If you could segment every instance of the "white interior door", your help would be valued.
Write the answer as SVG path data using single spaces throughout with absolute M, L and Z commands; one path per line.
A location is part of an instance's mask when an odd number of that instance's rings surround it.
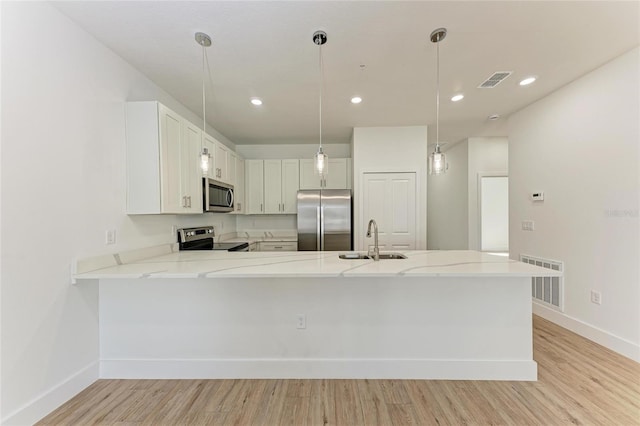
M 480 183 L 479 187 L 480 191 L 480 246 L 482 251 L 503 252 L 508 252 L 509 248 L 509 214 L 508 191 L 508 177 L 504 176 L 480 176 Z
M 412 250 L 416 248 L 417 237 L 416 232 L 416 178 L 415 173 L 365 173 L 364 178 L 362 218 L 362 223 L 366 225 L 370 219 L 374 219 L 378 226 L 379 244 L 380 250 Z M 366 248 L 373 247 L 374 243 L 373 235 L 369 239 L 363 231 L 360 246 Z

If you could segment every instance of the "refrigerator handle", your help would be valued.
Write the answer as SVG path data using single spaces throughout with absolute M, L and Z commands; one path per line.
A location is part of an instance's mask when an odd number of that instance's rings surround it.
M 320 210 L 320 224 L 321 228 L 320 230 L 322 238 L 321 238 L 320 246 L 320 250 L 324 252 L 325 247 L 324 240 L 325 242 L 325 238 L 324 231 L 325 233 L 324 226 L 324 206 L 321 205 Z
M 316 234 L 317 240 L 316 238 L 317 246 L 317 251 L 321 251 L 321 209 L 319 205 L 316 209 L 316 217 L 317 215 L 316 222 Z

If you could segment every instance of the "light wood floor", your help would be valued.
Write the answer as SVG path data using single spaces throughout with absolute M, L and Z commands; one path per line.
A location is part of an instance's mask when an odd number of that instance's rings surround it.
M 42 420 L 38 425 L 203 425 L 207 424 L 236 425 L 504 425 L 640 425 L 640 365 L 534 315 L 534 357 L 539 367 L 539 381 L 533 382 L 379 380 L 100 380 Z

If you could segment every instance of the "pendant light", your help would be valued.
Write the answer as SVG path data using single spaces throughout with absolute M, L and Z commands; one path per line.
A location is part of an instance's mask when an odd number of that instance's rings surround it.
M 202 46 L 202 102 L 203 124 L 201 136 L 201 159 L 200 164 L 203 176 L 207 177 L 209 169 L 211 154 L 204 145 L 204 139 L 206 131 L 206 106 L 205 83 L 205 64 L 206 48 L 212 45 L 211 38 L 206 34 L 198 31 L 195 35 L 195 39 L 198 44 Z
M 429 157 L 429 174 L 434 175 L 443 174 L 446 170 L 446 159 L 445 154 L 441 152 L 439 142 L 439 120 L 440 98 L 440 82 L 439 49 L 439 44 L 446 36 L 447 32 L 446 28 L 438 28 L 431 33 L 430 40 L 434 43 L 436 43 L 437 49 L 437 60 L 436 75 L 437 83 L 436 106 L 436 144 L 434 152 L 431 153 Z
M 319 148 L 314 157 L 314 169 L 316 174 L 322 177 L 326 176 L 328 172 L 328 156 L 323 152 L 322 143 L 322 99 L 323 77 L 322 45 L 327 42 L 327 34 L 323 31 L 316 31 L 313 35 L 313 43 L 319 47 Z

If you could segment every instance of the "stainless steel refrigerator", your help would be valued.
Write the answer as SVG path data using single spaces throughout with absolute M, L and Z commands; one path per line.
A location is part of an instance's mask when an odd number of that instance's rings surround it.
M 352 221 L 352 195 L 349 189 L 332 189 L 328 190 L 299 190 L 297 196 L 298 251 L 349 251 L 353 249 Z

